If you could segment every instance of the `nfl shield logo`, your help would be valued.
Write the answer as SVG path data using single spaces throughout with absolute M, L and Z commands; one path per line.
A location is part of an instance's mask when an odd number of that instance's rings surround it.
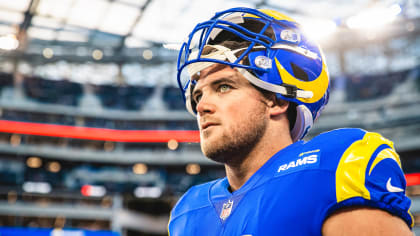
M 232 206 L 233 206 L 233 202 L 234 201 L 230 200 L 228 202 L 223 204 L 223 206 L 220 216 L 221 219 L 224 220 L 231 214 Z

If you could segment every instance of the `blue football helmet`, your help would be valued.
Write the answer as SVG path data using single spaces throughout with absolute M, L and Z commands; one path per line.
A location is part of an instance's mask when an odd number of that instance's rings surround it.
M 299 24 L 291 18 L 273 10 L 259 10 L 247 8 L 233 8 L 218 13 L 208 21 L 201 23 L 196 26 L 182 45 L 179 53 L 177 66 L 178 72 L 177 77 L 179 86 L 182 91 L 188 111 L 194 115 L 196 114 L 195 105 L 191 93 L 196 81 L 191 78 L 200 71 L 216 63 L 225 64 L 237 69 L 249 82 L 258 87 L 275 93 L 278 98 L 294 103 L 291 109 L 296 109 L 296 120 L 291 122 L 291 134 L 293 141 L 301 140 L 311 127 L 328 101 L 329 95 L 329 76 L 323 53 L 318 45 L 304 34 Z M 225 41 L 247 42 L 245 47 L 232 49 L 222 45 Z M 186 67 L 188 75 L 183 75 Z

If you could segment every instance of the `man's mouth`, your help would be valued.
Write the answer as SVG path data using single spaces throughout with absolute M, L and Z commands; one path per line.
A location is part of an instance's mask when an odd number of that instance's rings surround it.
M 201 125 L 201 130 L 204 130 L 210 127 L 218 125 L 217 123 L 211 122 L 206 122 L 202 124 Z

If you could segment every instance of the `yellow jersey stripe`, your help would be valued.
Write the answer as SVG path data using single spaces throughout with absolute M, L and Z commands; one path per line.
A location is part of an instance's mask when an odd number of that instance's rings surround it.
M 370 193 L 365 186 L 366 169 L 367 169 L 370 158 L 377 148 L 381 145 L 386 144 L 393 148 L 392 142 L 375 133 L 367 132 L 362 139 L 355 142 L 345 151 L 341 158 L 336 171 L 336 193 L 337 203 L 344 201 L 353 197 L 362 197 L 370 201 Z
M 399 156 L 394 150 L 390 148 L 387 148 L 383 150 L 379 152 L 379 153 L 375 158 L 375 159 L 372 164 L 369 171 L 369 175 L 370 175 L 372 171 L 377 164 L 383 160 L 388 159 L 392 159 L 396 161 L 400 167 L 401 169 L 401 162 Z

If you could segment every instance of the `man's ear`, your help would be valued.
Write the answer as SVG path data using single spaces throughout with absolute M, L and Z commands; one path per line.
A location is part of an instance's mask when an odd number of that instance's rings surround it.
M 275 98 L 271 100 L 266 104 L 269 106 L 269 110 L 270 116 L 277 116 L 283 114 L 287 114 L 287 110 L 289 106 L 289 102 L 281 99 L 280 99 Z

